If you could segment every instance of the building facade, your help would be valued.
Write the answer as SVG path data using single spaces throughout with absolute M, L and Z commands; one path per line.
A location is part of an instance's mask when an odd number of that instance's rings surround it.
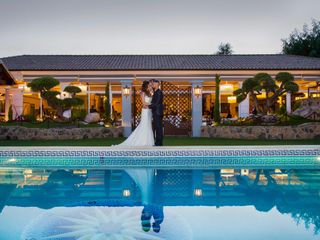
M 25 55 L 1 58 L 0 112 L 5 120 L 9 120 L 9 109 L 11 105 L 12 119 L 16 119 L 19 116 L 33 115 L 42 116 L 47 108 L 45 101 L 42 101 L 38 93 L 31 92 L 27 85 L 32 79 L 43 76 L 52 76 L 60 81 L 60 85 L 55 88 L 63 93 L 64 88 L 69 85 L 75 85 L 80 87 L 82 91 L 79 95 L 85 102 L 83 110 L 89 113 L 93 111 L 103 113 L 106 82 L 110 82 L 110 102 L 112 106 L 112 113 L 121 123 L 124 128 L 124 135 L 128 136 L 139 121 L 140 104 L 138 95 L 142 81 L 154 78 L 161 80 L 165 95 L 165 129 L 174 129 L 173 134 L 187 134 L 182 129 L 189 129 L 193 136 L 200 136 L 201 125 L 206 123 L 208 119 L 212 118 L 213 106 L 215 99 L 215 75 L 219 74 L 221 78 L 220 91 L 219 95 L 221 116 L 225 117 L 229 114 L 234 118 L 248 116 L 252 108 L 249 98 L 238 104 L 232 92 L 241 87 L 244 80 L 264 71 L 274 77 L 278 72 L 289 72 L 294 75 L 295 80 L 299 85 L 299 95 L 293 97 L 289 92 L 277 102 L 275 112 L 280 106 L 285 105 L 288 112 L 292 110 L 294 101 L 298 99 L 317 96 L 320 77 L 320 59 L 308 57 L 278 54 L 269 55 Z M 259 101 L 264 101 L 266 95 L 260 94 Z

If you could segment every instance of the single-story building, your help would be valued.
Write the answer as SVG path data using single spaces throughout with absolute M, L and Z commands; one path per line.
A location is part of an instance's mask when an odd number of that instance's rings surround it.
M 320 58 L 278 54 L 256 54 L 252 55 L 22 55 L 2 58 L 0 65 L 0 113 L 8 120 L 9 103 L 12 107 L 12 114 L 13 118 L 34 113 L 43 115 L 39 93 L 32 93 L 26 84 L 35 78 L 42 76 L 53 76 L 61 82 L 56 90 L 62 91 L 66 85 L 78 85 L 83 91 L 78 95 L 85 100 L 84 109 L 88 112 L 93 111 L 104 112 L 105 83 L 110 82 L 110 101 L 113 110 L 112 114 L 120 120 L 124 130 L 124 135 L 128 136 L 139 121 L 141 105 L 138 95 L 142 81 L 154 78 L 161 80 L 165 98 L 165 134 L 186 134 L 186 129 L 192 130 L 192 136 L 200 136 L 200 130 L 204 120 L 212 117 L 213 105 L 215 98 L 215 74 L 221 75 L 220 95 L 220 106 L 222 118 L 229 114 L 234 118 L 248 116 L 252 107 L 249 98 L 238 104 L 232 92 L 241 87 L 244 80 L 260 72 L 265 72 L 274 77 L 278 72 L 287 71 L 294 75 L 296 81 L 299 85 L 299 96 L 293 96 L 289 93 L 278 101 L 277 108 L 284 104 L 289 113 L 295 100 L 312 96 L 319 96 L 319 90 L 313 86 L 319 86 L 320 76 Z M 264 101 L 265 95 L 261 94 L 258 101 Z

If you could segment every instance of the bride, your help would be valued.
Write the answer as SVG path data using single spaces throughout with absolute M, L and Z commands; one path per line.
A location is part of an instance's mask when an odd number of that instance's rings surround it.
M 140 123 L 127 139 L 122 143 L 116 146 L 154 146 L 154 136 L 152 128 L 152 113 L 148 106 L 151 104 L 152 96 L 152 87 L 150 82 L 148 81 L 143 81 L 140 94 L 142 103 L 142 109 Z

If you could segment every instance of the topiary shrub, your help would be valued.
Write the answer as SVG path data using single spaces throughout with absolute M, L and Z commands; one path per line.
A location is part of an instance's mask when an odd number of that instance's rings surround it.
M 28 84 L 28 88 L 29 86 L 33 92 L 39 92 L 42 98 L 46 100 L 49 106 L 55 109 L 56 113 L 59 118 L 63 119 L 63 112 L 66 110 L 71 109 L 76 106 L 80 106 L 84 104 L 84 101 L 80 98 L 76 98 L 76 94 L 81 92 L 80 88 L 76 86 L 67 86 L 63 91 L 70 93 L 71 97 L 69 98 L 61 99 L 60 96 L 61 93 L 59 91 L 51 90 L 55 86 L 59 85 L 59 81 L 53 77 L 47 76 L 34 79 Z

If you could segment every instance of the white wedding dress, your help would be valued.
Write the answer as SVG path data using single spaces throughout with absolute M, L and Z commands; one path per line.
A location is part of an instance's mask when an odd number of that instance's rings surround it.
M 142 108 L 140 124 L 137 127 L 126 140 L 122 143 L 118 145 L 115 146 L 117 147 L 130 146 L 154 146 L 154 136 L 152 128 L 152 114 L 151 109 L 147 108 Z M 145 95 L 144 99 L 147 104 L 151 104 L 152 97 L 146 96 Z

